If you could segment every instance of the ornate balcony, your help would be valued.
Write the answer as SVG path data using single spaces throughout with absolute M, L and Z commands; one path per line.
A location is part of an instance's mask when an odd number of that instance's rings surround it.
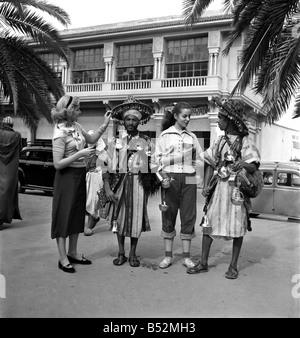
M 196 97 L 210 95 L 220 91 L 221 81 L 219 76 L 204 76 L 202 77 L 174 78 L 146 80 L 122 81 L 95 83 L 73 84 L 69 84 L 65 85 L 65 89 L 66 93 L 80 96 L 87 100 L 94 100 L 100 96 L 106 99 L 117 99 L 121 96 L 123 97 L 132 93 L 132 91 L 144 98 L 153 97 L 161 98 L 178 97 Z

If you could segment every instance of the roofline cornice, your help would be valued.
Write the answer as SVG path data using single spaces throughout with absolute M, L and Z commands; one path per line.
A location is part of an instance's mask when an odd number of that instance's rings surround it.
M 63 39 L 72 40 L 77 40 L 83 38 L 94 38 L 100 36 L 104 36 L 119 35 L 125 33 L 135 33 L 141 30 L 145 32 L 157 32 L 163 30 L 173 30 L 177 28 L 183 27 L 188 28 L 185 22 L 179 15 L 178 18 L 170 17 L 170 21 L 167 20 L 167 17 L 164 17 L 164 20 L 157 22 L 147 22 L 147 20 L 141 23 L 141 21 L 134 21 L 128 22 L 128 25 L 113 28 L 113 24 L 107 25 L 94 26 L 90 27 L 73 29 L 60 31 L 60 34 Z M 230 24 L 232 21 L 232 15 L 217 15 L 213 16 L 209 16 L 200 18 L 198 22 L 194 24 L 194 27 L 202 26 L 211 23 L 223 25 Z

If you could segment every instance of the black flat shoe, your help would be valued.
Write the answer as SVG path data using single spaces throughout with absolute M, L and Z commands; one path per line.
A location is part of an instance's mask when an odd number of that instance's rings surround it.
M 71 264 L 72 263 L 77 264 L 88 265 L 92 264 L 92 262 L 84 257 L 83 254 L 81 260 L 76 259 L 68 255 L 67 256 Z
M 70 263 L 64 266 L 62 265 L 60 261 L 58 263 L 59 270 L 60 269 L 65 272 L 70 273 L 75 273 L 76 270 L 74 268 Z

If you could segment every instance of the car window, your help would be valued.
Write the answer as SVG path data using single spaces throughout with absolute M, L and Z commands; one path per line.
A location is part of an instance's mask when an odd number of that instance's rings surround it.
M 287 184 L 287 173 L 281 172 L 279 172 L 277 176 L 277 184 L 281 186 L 286 186 Z
M 299 175 L 295 174 L 297 173 L 278 172 L 277 179 L 277 184 L 280 186 L 290 186 L 288 187 L 295 186 L 300 186 L 300 182 Z
M 30 152 L 22 152 L 20 155 L 20 159 L 26 160 L 29 153 Z
M 264 170 L 263 175 L 264 186 L 265 185 L 272 185 L 273 181 L 273 173 L 271 172 L 265 172 Z
M 45 161 L 45 156 L 44 152 L 36 150 L 37 151 L 32 150 L 29 155 L 28 158 L 29 161 Z
M 298 174 L 294 173 L 293 172 L 291 180 L 292 186 L 299 187 L 300 187 L 300 178 Z
M 52 151 L 47 151 L 46 154 L 46 162 L 51 162 L 52 164 L 53 160 L 53 155 Z

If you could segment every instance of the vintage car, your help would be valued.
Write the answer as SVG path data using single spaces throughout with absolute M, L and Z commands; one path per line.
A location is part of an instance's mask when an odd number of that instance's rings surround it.
M 21 152 L 19 161 L 18 184 L 18 188 L 20 193 L 24 193 L 26 189 L 33 190 L 41 190 L 48 194 L 52 194 L 53 190 L 53 186 L 54 178 L 56 170 L 53 164 L 52 148 L 52 144 L 41 145 L 37 145 L 36 144 L 23 148 Z
M 273 214 L 285 216 L 289 219 L 294 220 L 300 220 L 300 162 L 275 162 L 261 162 L 260 170 L 263 172 L 264 186 L 259 196 L 255 198 L 251 199 L 252 205 L 252 211 L 251 216 L 255 217 L 262 213 L 265 214 Z

